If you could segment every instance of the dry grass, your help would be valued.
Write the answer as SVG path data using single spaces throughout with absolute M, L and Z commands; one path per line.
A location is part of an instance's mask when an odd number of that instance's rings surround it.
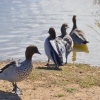
M 64 87 L 65 85 L 72 84 L 78 84 L 81 86 L 79 87 L 85 88 L 93 86 L 100 86 L 100 67 L 91 66 L 87 64 L 67 64 L 63 66 L 60 67 L 59 70 L 56 70 L 51 67 L 47 68 L 49 67 L 45 66 L 46 64 L 46 62 L 34 62 L 34 67 L 32 72 L 27 79 L 31 80 L 32 81 L 42 81 L 46 83 L 44 84 L 49 86 L 53 84 L 55 85 Z M 4 66 L 5 64 L 9 62 L 9 60 L 5 61 L 0 61 L 0 66 Z M 51 63 L 51 66 L 53 66 L 55 65 Z
M 59 70 L 54 70 L 51 68 L 47 68 L 47 66 L 45 66 L 46 63 L 39 62 L 41 63 L 39 67 L 36 62 L 34 65 L 34 69 L 28 78 L 33 81 L 37 80 L 40 81 L 45 81 L 46 86 L 47 85 L 51 85 L 54 84 L 59 86 L 63 86 L 62 87 L 69 84 L 79 84 L 80 86 L 80 87 L 84 88 L 94 86 L 94 85 L 96 86 L 100 86 L 100 67 L 96 67 L 85 64 L 66 64 L 66 65 L 62 67 L 61 66 Z
M 24 93 L 24 95 L 18 97 L 17 95 L 18 100 L 55 100 L 66 100 L 67 97 L 68 99 L 69 100 L 88 100 L 90 96 L 94 95 L 93 96 L 93 99 L 90 100 L 99 100 L 100 98 L 99 94 L 100 92 L 100 67 L 91 66 L 86 64 L 67 64 L 63 66 L 61 66 L 59 70 L 54 70 L 52 67 L 55 65 L 51 63 L 51 67 L 50 68 L 47 68 L 46 63 L 47 62 L 34 62 L 34 67 L 32 72 L 24 81 L 19 83 L 18 86 L 21 87 L 21 88 Z M 8 86 L 9 82 L 1 81 L 0 86 L 1 90 L 2 90 L 0 94 L 4 94 L 4 96 L 0 96 L 0 100 L 1 98 L 3 100 L 6 95 L 8 97 L 4 100 L 10 100 L 11 96 L 12 96 L 13 99 L 12 100 L 16 98 L 16 95 L 10 93 L 10 95 L 8 95 L 12 88 L 12 84 L 10 88 L 9 84 Z M 6 64 L 10 61 L 8 60 L 6 61 L 0 61 L 0 67 L 4 66 Z M 7 93 L 2 91 L 7 91 L 9 93 Z

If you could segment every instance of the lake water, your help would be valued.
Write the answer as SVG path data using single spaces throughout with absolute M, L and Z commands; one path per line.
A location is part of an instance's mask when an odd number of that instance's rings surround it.
M 94 21 L 95 19 L 99 19 L 100 21 L 100 17 L 96 12 L 100 10 L 100 6 L 96 5 L 94 5 L 92 0 L 43 0 L 0 0 L 0 60 L 11 59 L 24 59 L 24 55 L 26 47 L 31 44 L 33 44 L 37 46 L 42 55 L 35 54 L 33 58 L 33 60 L 47 61 L 47 58 L 44 51 L 44 42 L 48 35 L 48 30 L 50 27 L 54 27 L 57 33 L 57 36 L 61 34 L 60 32 L 60 28 L 63 23 L 67 23 L 69 25 L 68 34 L 71 30 L 73 25 L 72 22 L 72 17 L 73 15 L 77 15 L 77 22 L 78 28 L 84 31 L 89 42 L 91 42 L 86 45 L 81 47 L 79 46 L 75 46 L 73 50 L 70 54 L 68 58 L 68 62 L 73 63 L 84 63 L 93 65 L 98 66 L 100 66 L 100 42 L 97 40 L 100 40 L 100 35 L 99 35 L 92 29 L 87 26 L 89 25 L 93 25 L 95 29 L 100 33 L 100 29 L 95 26 Z

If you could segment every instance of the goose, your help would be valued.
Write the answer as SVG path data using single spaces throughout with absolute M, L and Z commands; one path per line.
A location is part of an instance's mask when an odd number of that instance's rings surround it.
M 84 44 L 89 43 L 89 40 L 88 42 L 85 36 L 85 33 L 81 30 L 78 29 L 76 22 L 76 15 L 74 15 L 72 19 L 73 23 L 73 27 L 70 33 L 71 38 L 72 37 L 74 44 Z
M 49 61 L 52 60 L 55 64 L 56 65 L 55 68 L 56 69 L 60 68 L 58 67 L 65 64 L 66 62 L 66 55 L 65 46 L 62 40 L 63 39 L 58 38 L 60 39 L 56 38 L 56 33 L 54 28 L 52 27 L 50 27 L 48 32 L 49 34 L 49 35 L 46 39 L 44 44 L 45 52 L 48 58 L 47 66 L 48 65 L 49 67 Z
M 22 62 L 19 64 L 15 61 L 13 61 L 7 64 L 7 65 L 0 69 L 0 80 L 6 80 L 12 83 L 13 87 L 13 88 L 12 92 L 13 90 L 16 94 L 21 95 L 22 93 L 21 89 L 17 86 L 17 82 L 19 82 L 25 79 L 31 72 L 33 67 L 32 60 L 32 55 L 36 53 L 40 54 L 40 52 L 39 52 L 37 47 L 33 45 L 31 45 L 27 47 L 25 53 L 25 57 L 26 59 Z
M 66 29 L 70 27 L 66 24 L 68 23 L 63 23 L 61 27 L 61 36 L 58 36 L 64 40 L 66 49 L 66 60 L 68 56 L 69 55 L 73 48 L 73 41 L 69 34 L 66 32 Z

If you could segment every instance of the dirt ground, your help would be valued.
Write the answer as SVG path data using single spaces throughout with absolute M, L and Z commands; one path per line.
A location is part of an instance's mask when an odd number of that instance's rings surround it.
M 46 82 L 42 80 L 35 80 L 33 81 L 28 78 L 27 78 L 23 81 L 18 83 L 18 85 L 21 89 L 23 93 L 22 95 L 18 95 L 14 93 L 12 93 L 12 88 L 13 88 L 11 83 L 7 81 L 0 80 L 0 100 L 100 100 L 100 87 L 98 86 L 93 86 L 90 88 L 81 88 L 78 84 L 74 84 L 74 83 L 66 85 L 66 88 L 72 89 L 76 89 L 74 90 L 76 91 L 72 92 L 69 90 L 66 91 L 61 87 L 60 86 L 55 84 L 51 84 L 51 85 Z
M 71 93 L 61 90 L 63 89 L 54 85 L 46 87 L 44 84 L 44 82 L 37 82 L 39 81 L 31 82 L 30 80 L 26 80 L 21 82 L 17 85 L 22 89 L 23 93 L 23 95 L 16 95 L 16 94 L 11 92 L 12 86 L 9 82 L 5 81 L 1 81 L 0 84 L 0 100 L 100 100 L 100 87 L 96 87 L 95 85 L 94 87 L 87 89 L 89 88 L 82 88 L 84 89 L 80 88 L 77 84 L 71 84 L 66 87 L 73 87 L 77 89 L 77 91 L 73 93 Z

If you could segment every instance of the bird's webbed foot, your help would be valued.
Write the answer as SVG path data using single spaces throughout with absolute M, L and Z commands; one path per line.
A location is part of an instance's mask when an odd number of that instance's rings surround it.
M 12 91 L 19 95 L 22 95 L 22 92 L 20 88 L 19 89 L 16 83 L 14 83 L 16 84 L 12 83 L 14 88 L 13 89 Z

